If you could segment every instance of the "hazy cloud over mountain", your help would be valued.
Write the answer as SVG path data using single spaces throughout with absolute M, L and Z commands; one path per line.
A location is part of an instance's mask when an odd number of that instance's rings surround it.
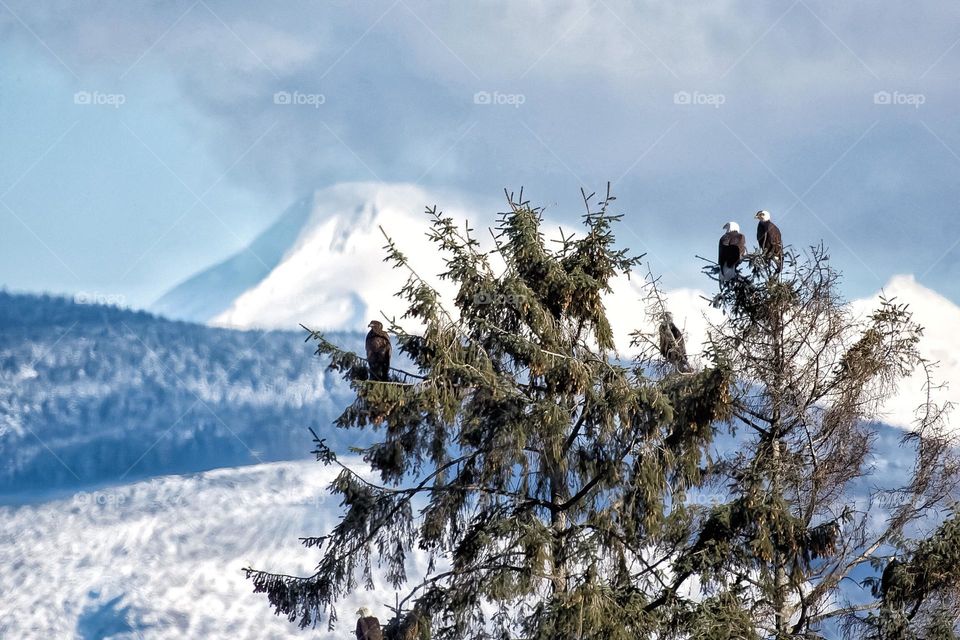
M 781 219 L 792 241 L 801 246 L 826 240 L 855 295 L 867 295 L 897 273 L 906 273 L 958 300 L 955 242 L 960 235 L 956 212 L 960 135 L 955 122 L 958 7 L 952 4 L 892 5 L 879 12 L 870 2 L 695 3 L 497 2 L 469 5 L 400 0 L 396 2 L 294 2 L 273 6 L 205 1 L 150 4 L 12 2 L 0 14 L 6 72 L 18 81 L 1 90 L 0 115 L 33 131 L 34 144 L 3 133 L 14 157 L 0 164 L 0 185 L 12 184 L 52 144 L 53 148 L 5 198 L 23 225 L 4 209 L 11 226 L 8 286 L 75 290 L 92 282 L 143 305 L 171 285 L 239 248 L 303 194 L 343 181 L 385 181 L 451 187 L 485 198 L 522 185 L 559 220 L 574 221 L 581 184 L 592 191 L 612 179 L 640 241 L 675 267 L 679 286 L 694 286 L 697 275 L 689 256 L 711 246 L 722 222 L 765 207 Z M 63 226 L 106 248 L 108 236 L 125 240 L 94 263 L 72 246 Z M 85 200 L 44 192 L 41 179 L 55 175 L 87 193 Z M 73 104 L 73 94 L 86 91 L 93 97 L 123 95 L 119 108 Z M 109 191 L 89 184 L 116 174 L 119 166 L 133 174 Z M 25 255 L 41 255 L 44 265 L 38 274 L 18 267 Z M 925 251 L 888 251 L 893 241 Z M 66 162 L 75 155 L 87 156 L 85 164 Z

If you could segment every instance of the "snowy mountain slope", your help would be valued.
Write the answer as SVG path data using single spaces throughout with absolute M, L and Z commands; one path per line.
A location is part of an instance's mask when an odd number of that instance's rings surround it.
M 195 275 L 172 289 L 153 304 L 151 310 L 168 318 L 199 322 L 204 322 L 224 311 L 238 296 L 264 279 L 280 262 L 288 249 L 296 240 L 312 211 L 312 198 L 307 197 L 291 205 L 274 224 L 256 238 L 248 247 L 220 263 Z
M 278 460 L 308 457 L 312 446 L 308 425 L 336 441 L 342 436 L 330 424 L 346 403 L 350 390 L 339 378 L 328 373 L 300 332 L 233 331 L 178 322 L 109 307 L 79 304 L 64 299 L 0 293 L 0 501 L 19 500 L 31 490 L 120 482 L 148 476 Z M 360 348 L 362 335 L 341 335 L 334 338 L 351 348 Z
M 325 489 L 339 470 L 313 462 L 287 462 L 217 470 L 190 476 L 166 476 L 100 491 L 80 492 L 56 501 L 17 507 L 0 507 L 0 594 L 0 637 L 23 639 L 76 638 L 81 640 L 134 638 L 163 639 L 199 638 L 244 640 L 301 637 L 338 639 L 352 637 L 353 611 L 365 604 L 387 616 L 383 604 L 394 602 L 393 591 L 356 592 L 340 604 L 341 624 L 333 635 L 322 629 L 301 631 L 285 619 L 274 615 L 263 594 L 254 594 L 241 569 L 247 566 L 309 574 L 318 555 L 299 546 L 298 537 L 326 533 L 336 522 L 340 509 Z M 424 566 L 411 562 L 410 575 L 422 573 Z
M 187 476 L 166 476 L 100 490 L 81 491 L 39 504 L 0 507 L 0 556 L 5 560 L 0 575 L 0 638 L 159 639 L 174 638 L 243 639 L 302 637 L 341 639 L 351 638 L 352 612 L 366 604 L 386 618 L 385 605 L 394 602 L 394 594 L 380 577 L 375 575 L 375 591 L 357 591 L 338 604 L 341 620 L 336 632 L 329 634 L 324 629 L 300 631 L 285 619 L 273 615 L 263 594 L 255 594 L 241 571 L 244 566 L 308 576 L 319 557 L 317 550 L 304 550 L 298 543 L 298 537 L 325 534 L 340 518 L 339 500 L 331 498 L 326 489 L 339 470 L 309 460 L 220 469 Z M 893 486 L 906 480 L 912 463 L 910 447 L 901 447 L 899 430 L 876 425 L 874 473 L 840 499 L 877 512 L 876 525 L 882 522 L 882 506 L 866 504 L 869 486 Z M 708 493 L 691 492 L 688 499 L 705 505 L 725 497 L 711 488 Z M 425 571 L 426 557 L 414 554 L 407 567 L 412 580 Z M 846 595 L 853 599 L 864 596 L 864 588 L 849 580 L 843 585 Z M 720 450 L 734 445 L 728 435 L 717 441 Z M 366 466 L 354 459 L 342 459 L 361 471 Z M 874 572 L 865 566 L 856 576 L 860 579 Z

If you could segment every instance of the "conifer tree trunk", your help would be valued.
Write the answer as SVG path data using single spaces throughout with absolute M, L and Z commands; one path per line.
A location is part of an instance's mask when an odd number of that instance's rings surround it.
M 773 342 L 774 376 L 770 390 L 772 402 L 771 420 L 773 476 L 772 481 L 772 493 L 774 501 L 784 504 L 784 493 L 782 449 L 785 445 L 781 433 L 782 410 L 781 406 L 784 388 L 783 377 L 784 369 L 787 365 L 784 355 L 782 309 L 774 308 L 771 313 L 772 318 L 770 332 Z M 787 564 L 788 558 L 785 549 L 785 540 L 780 539 L 779 530 L 774 543 L 774 595 L 775 627 L 778 637 L 786 637 L 789 621 Z
M 789 611 L 787 600 L 788 581 L 786 564 L 788 560 L 786 555 L 781 546 L 783 542 L 778 535 L 774 542 L 774 596 L 775 626 L 777 637 L 786 637 L 789 620 Z M 783 500 L 783 488 L 781 480 L 782 468 L 781 448 L 782 444 L 779 435 L 775 435 L 772 444 L 772 462 L 773 466 L 772 485 L 772 492 L 774 500 L 779 501 Z
M 564 542 L 566 524 L 566 517 L 564 512 L 554 509 L 551 515 L 551 527 L 553 535 L 552 559 L 553 565 L 551 570 L 553 577 L 553 594 L 560 595 L 566 592 L 568 575 L 567 570 L 567 555 Z M 551 500 L 552 505 L 559 505 L 564 503 L 566 499 L 565 486 L 565 480 L 557 464 L 551 472 L 550 488 Z

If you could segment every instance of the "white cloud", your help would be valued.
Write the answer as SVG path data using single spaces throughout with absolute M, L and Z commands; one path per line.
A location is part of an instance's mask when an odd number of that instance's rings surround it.
M 881 293 L 888 299 L 894 299 L 900 303 L 907 303 L 917 322 L 925 328 L 918 348 L 922 356 L 938 365 L 934 372 L 934 383 L 946 383 L 946 387 L 933 392 L 932 399 L 940 404 L 946 401 L 957 402 L 960 388 L 960 307 L 936 292 L 918 283 L 913 275 L 897 275 L 892 278 L 882 291 L 871 297 L 854 301 L 852 306 L 855 313 L 864 316 L 877 307 Z M 907 427 L 913 423 L 918 407 L 926 402 L 925 387 L 926 379 L 920 370 L 899 384 L 899 393 L 889 399 L 882 407 L 883 421 L 901 427 Z
M 189 122 L 193 143 L 159 155 L 209 156 L 209 165 L 230 168 L 217 188 L 239 185 L 279 201 L 297 198 L 320 185 L 368 179 L 441 184 L 485 195 L 523 185 L 540 200 L 575 206 L 578 185 L 594 188 L 611 179 L 643 224 L 644 242 L 657 247 L 664 262 L 693 252 L 724 218 L 762 208 L 790 213 L 790 241 L 804 247 L 836 232 L 853 247 L 849 252 L 832 238 L 849 281 L 861 286 L 870 269 L 852 257 L 855 251 L 887 277 L 890 267 L 876 259 L 874 239 L 896 230 L 901 240 L 946 249 L 949 243 L 927 225 L 910 225 L 907 212 L 956 201 L 953 158 L 944 146 L 956 148 L 954 76 L 960 49 L 951 49 L 959 6 L 940 3 L 921 12 L 908 5 L 890 7 L 879 19 L 868 2 L 834 3 L 818 0 L 786 5 L 731 0 L 675 3 L 575 0 L 558 7 L 555 2 L 498 0 L 462 4 L 409 0 L 395 5 L 363 2 L 280 3 L 267 14 L 251 2 L 83 3 L 60 1 L 33 4 L 20 0 L 9 5 L 87 85 L 130 88 L 130 102 L 146 109 L 141 120 L 159 128 L 172 120 Z M 52 72 L 69 75 L 20 23 L 0 10 L 2 47 L 48 62 Z M 872 104 L 876 90 L 921 91 L 927 98 L 922 110 Z M 324 95 L 323 108 L 276 105 L 272 95 L 284 91 Z M 524 95 L 523 107 L 474 104 L 477 91 Z M 674 104 L 675 92 L 723 95 L 723 107 Z M 678 269 L 677 286 L 697 286 L 697 271 Z M 923 255 L 908 254 L 901 269 L 924 272 Z M 36 131 L 65 129 L 69 122 L 50 122 L 37 115 Z M 675 234 L 676 219 L 682 215 L 698 232 Z M 116 125 L 123 144 L 130 144 L 128 129 Z M 923 38 L 905 38 L 904 24 Z M 956 265 L 945 260 L 943 282 Z M 216 216 L 229 220 L 231 212 L 215 207 Z M 37 158 L 27 153 L 19 162 L 26 167 Z M 816 214 L 795 202 L 798 193 Z M 870 219 L 869 233 L 853 233 Z M 939 218 L 953 232 L 953 218 Z

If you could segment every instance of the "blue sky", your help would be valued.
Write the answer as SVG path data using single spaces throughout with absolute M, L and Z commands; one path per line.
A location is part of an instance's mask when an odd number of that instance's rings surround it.
M 801 246 L 823 241 L 830 246 L 851 298 L 873 292 L 895 273 L 915 273 L 921 282 L 960 302 L 959 129 L 956 115 L 960 69 L 960 4 L 947 2 L 738 2 L 496 1 L 445 3 L 411 0 L 312 0 L 267 6 L 252 2 L 100 2 L 1 0 L 0 22 L 0 285 L 15 290 L 95 293 L 123 297 L 130 306 L 147 305 L 179 281 L 240 249 L 294 200 L 317 188 L 352 180 L 404 181 L 464 191 L 484 202 L 495 201 L 504 187 L 520 188 L 558 219 L 573 221 L 580 213 L 579 188 L 600 189 L 610 179 L 627 223 L 622 243 L 649 254 L 668 287 L 702 285 L 694 254 L 712 255 L 723 223 L 733 218 L 752 232 L 754 210 L 770 209 L 788 241 Z

